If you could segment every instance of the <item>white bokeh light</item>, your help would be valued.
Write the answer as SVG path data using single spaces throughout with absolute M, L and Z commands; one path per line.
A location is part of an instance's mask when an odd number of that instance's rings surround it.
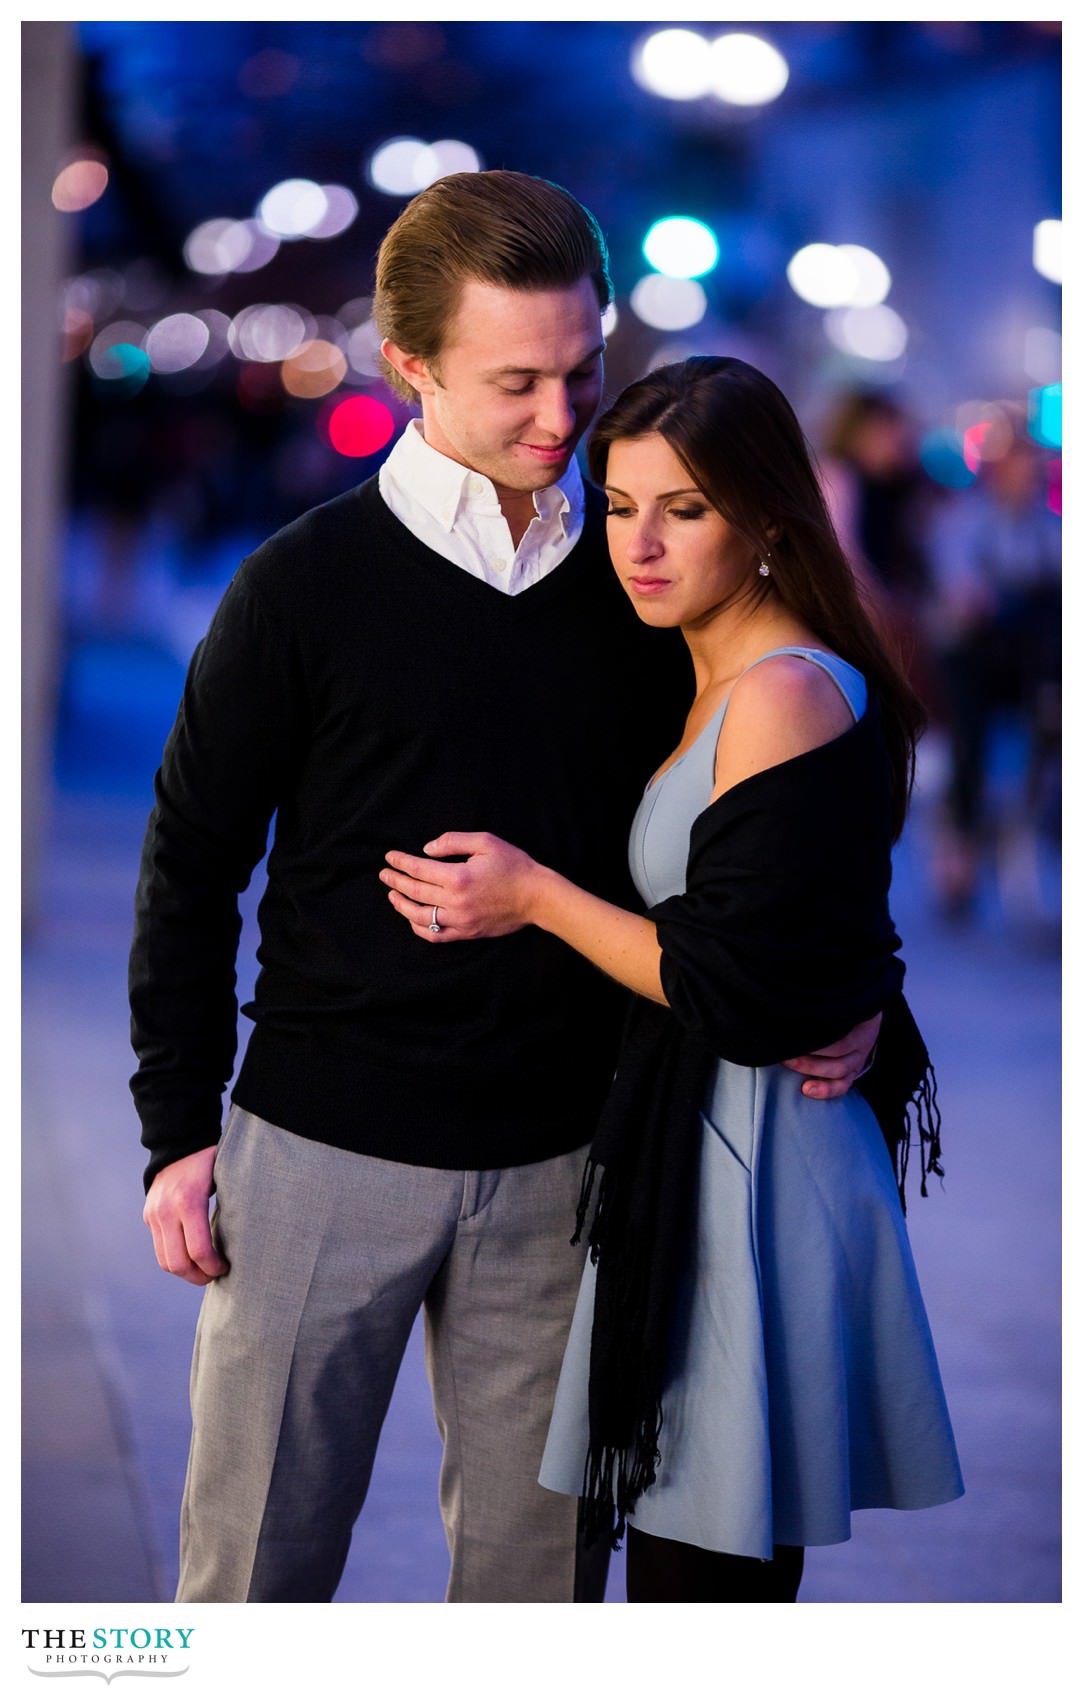
M 651 273 L 639 281 L 631 292 L 630 302 L 634 312 L 643 322 L 656 329 L 670 331 L 687 329 L 701 321 L 707 311 L 707 297 L 702 287 L 695 279 L 679 279 Z
M 750 106 L 765 104 L 777 98 L 784 91 L 789 79 L 789 67 L 783 55 L 770 42 L 751 34 L 737 32 L 721 35 L 710 44 L 707 72 L 710 92 L 728 104 Z
M 871 361 L 886 362 L 898 359 L 905 351 L 908 341 L 907 327 L 901 317 L 890 307 L 883 304 L 869 307 L 849 307 L 830 311 L 825 314 L 824 329 L 830 341 L 842 351 Z
M 611 302 L 602 313 L 601 322 L 602 335 L 608 339 L 618 325 L 620 316 L 615 302 Z
M 369 318 L 354 328 L 346 339 L 345 350 L 350 368 L 364 379 L 381 375 L 380 357 L 379 353 L 381 338 L 373 320 Z
M 673 28 L 654 32 L 637 45 L 632 56 L 632 74 L 636 81 L 651 93 L 673 100 L 691 100 L 701 98 L 711 91 L 713 70 L 709 41 L 697 32 L 680 28 Z
M 854 262 L 840 249 L 827 243 L 814 243 L 805 246 L 792 256 L 785 273 L 791 286 L 799 297 L 812 305 L 826 309 L 850 305 L 858 287 L 858 275 Z
M 643 252 L 650 265 L 658 272 L 667 276 L 686 279 L 702 275 L 716 266 L 719 254 L 718 242 L 711 230 L 699 220 L 682 216 L 674 216 L 657 221 L 648 232 L 643 244 Z
M 357 198 L 349 188 L 336 184 L 323 184 L 321 188 L 326 201 L 326 210 L 322 218 L 306 233 L 310 239 L 325 240 L 339 235 L 352 224 L 359 210 Z
M 853 244 L 841 244 L 838 249 L 853 265 L 855 277 L 855 286 L 848 304 L 854 307 L 870 307 L 879 305 L 886 299 L 891 287 L 891 275 L 887 267 L 876 253 L 864 246 Z
M 412 196 L 418 191 L 417 170 L 419 161 L 429 152 L 425 143 L 417 137 L 396 137 L 383 144 L 373 153 L 366 170 L 371 185 L 382 193 L 398 196 Z
M 183 312 L 165 316 L 151 327 L 146 337 L 145 348 L 151 362 L 152 371 L 162 373 L 177 373 L 195 365 L 207 349 L 211 339 L 211 331 L 207 323 L 193 314 Z
M 275 236 L 285 240 L 294 240 L 308 235 L 329 212 L 327 193 L 315 182 L 307 179 L 289 179 L 278 183 L 264 195 L 257 208 L 257 216 L 262 225 Z
M 232 219 L 218 218 L 203 222 L 191 232 L 183 247 L 184 259 L 190 270 L 206 275 L 220 275 L 232 271 L 251 251 L 252 239 L 244 224 Z
M 452 139 L 445 139 L 424 147 L 415 160 L 413 169 L 415 186 L 419 191 L 442 177 L 456 172 L 478 172 L 481 167 L 480 156 L 469 144 Z
M 248 245 L 245 255 L 231 267 L 232 271 L 243 275 L 263 268 L 274 258 L 280 247 L 279 238 L 273 234 L 256 218 L 238 222 L 237 231 L 247 237 Z
M 1033 240 L 1033 265 L 1040 275 L 1058 284 L 1062 282 L 1062 222 L 1058 219 L 1044 219 L 1034 227 Z
M 235 317 L 229 331 L 229 346 L 239 358 L 253 362 L 272 363 L 287 359 L 311 337 L 312 319 L 299 308 L 286 304 L 257 303 L 243 309 Z

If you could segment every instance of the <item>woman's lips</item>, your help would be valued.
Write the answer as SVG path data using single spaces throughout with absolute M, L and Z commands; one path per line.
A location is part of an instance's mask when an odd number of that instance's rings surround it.
M 644 577 L 633 577 L 628 581 L 638 595 L 653 595 L 668 588 L 670 581 L 664 579 Z

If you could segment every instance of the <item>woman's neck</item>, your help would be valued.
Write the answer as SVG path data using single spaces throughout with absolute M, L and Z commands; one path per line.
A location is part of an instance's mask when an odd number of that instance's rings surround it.
M 780 604 L 776 597 L 769 593 L 764 597 L 751 598 L 717 611 L 695 626 L 682 628 L 694 664 L 697 699 L 722 692 L 753 662 L 773 648 L 817 645 L 817 636 Z

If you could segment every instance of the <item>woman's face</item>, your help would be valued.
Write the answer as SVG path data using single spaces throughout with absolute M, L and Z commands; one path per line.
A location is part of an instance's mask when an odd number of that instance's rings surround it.
M 607 532 L 612 562 L 641 619 L 654 626 L 696 628 L 763 585 L 757 574 L 758 554 L 706 500 L 668 443 L 656 433 L 641 438 L 618 440 L 609 449 L 605 486 L 609 501 Z

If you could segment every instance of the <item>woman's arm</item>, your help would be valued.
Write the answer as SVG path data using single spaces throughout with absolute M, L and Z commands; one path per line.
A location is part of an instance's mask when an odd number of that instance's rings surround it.
M 550 932 L 626 987 L 656 1002 L 665 1003 L 660 980 L 660 952 L 654 923 L 594 896 L 490 833 L 452 833 L 425 845 L 426 857 L 418 858 L 394 851 L 387 855 L 391 870 L 380 873 L 395 909 L 409 921 L 416 936 L 428 942 L 441 943 L 500 936 L 531 924 Z M 465 856 L 467 862 L 446 862 L 434 858 Z M 430 930 L 435 907 L 440 931 Z

